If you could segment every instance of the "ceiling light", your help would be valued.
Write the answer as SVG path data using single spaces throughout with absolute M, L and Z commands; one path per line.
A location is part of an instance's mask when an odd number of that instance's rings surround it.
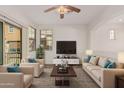
M 59 14 L 63 14 L 68 13 L 73 11 L 69 9 L 68 9 L 63 6 L 60 6 L 57 10 L 57 12 L 61 13 Z
M 63 19 L 64 18 L 64 14 L 68 13 L 73 12 L 79 13 L 81 10 L 75 7 L 68 5 L 57 5 L 59 6 L 54 6 L 50 8 L 49 8 L 43 12 L 47 13 L 45 12 L 51 12 L 49 11 L 55 10 L 60 14 L 60 18 Z

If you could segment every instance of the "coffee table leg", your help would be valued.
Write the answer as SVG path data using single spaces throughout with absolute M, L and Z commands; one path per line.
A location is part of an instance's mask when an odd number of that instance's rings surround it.
M 64 77 L 63 80 L 63 85 L 65 86 L 69 86 L 70 84 L 70 82 L 69 77 Z
M 55 77 L 55 85 L 58 86 L 62 86 L 62 81 L 61 77 Z
M 58 86 L 69 86 L 70 85 L 70 81 L 69 78 L 65 77 L 55 77 L 55 85 Z

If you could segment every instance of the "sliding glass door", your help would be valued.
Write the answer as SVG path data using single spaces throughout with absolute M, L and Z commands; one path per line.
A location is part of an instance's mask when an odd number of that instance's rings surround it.
M 22 48 L 21 44 L 22 46 L 21 42 L 22 44 L 21 36 L 21 29 L 17 27 L 7 23 L 4 23 L 3 38 L 4 46 L 3 44 L 4 48 L 4 54 L 3 52 L 4 56 L 4 60 L 3 64 L 18 64 L 21 62 Z

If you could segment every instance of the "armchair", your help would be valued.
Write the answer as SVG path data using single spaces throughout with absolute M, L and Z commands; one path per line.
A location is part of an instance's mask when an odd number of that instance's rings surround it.
M 44 61 L 42 60 L 37 59 L 36 61 L 38 62 L 34 63 L 28 63 L 28 59 L 26 59 L 24 60 L 23 58 L 23 62 L 21 62 L 20 66 L 30 67 L 31 65 L 34 69 L 34 77 L 39 77 L 41 74 L 42 73 L 44 72 Z
M 34 71 L 33 67 L 20 67 L 20 72 L 18 73 L 11 73 L 9 72 L 8 74 L 7 69 L 7 67 L 5 66 L 1 66 L 0 69 L 0 88 L 27 88 L 31 86 L 33 81 L 33 71 Z

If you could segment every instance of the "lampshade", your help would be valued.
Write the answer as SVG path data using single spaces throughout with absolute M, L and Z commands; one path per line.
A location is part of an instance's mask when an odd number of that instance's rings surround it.
M 93 50 L 86 50 L 86 55 L 92 55 L 93 54 Z
M 118 62 L 123 63 L 124 63 L 124 52 L 119 52 L 118 55 Z

